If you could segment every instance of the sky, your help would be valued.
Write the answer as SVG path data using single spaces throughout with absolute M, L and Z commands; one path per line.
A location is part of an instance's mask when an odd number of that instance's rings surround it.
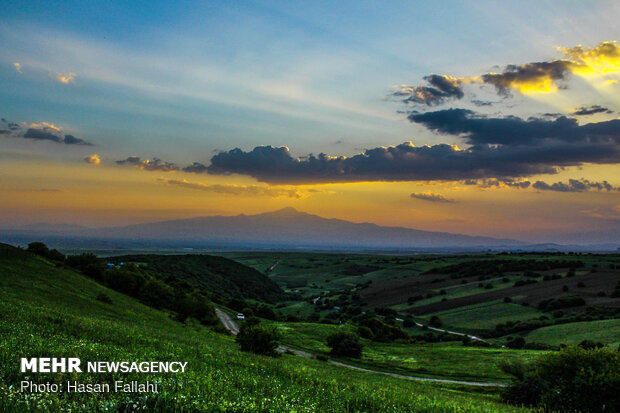
M 557 234 L 620 228 L 620 50 L 619 38 L 620 3 L 613 1 L 561 1 L 323 2 L 267 1 L 211 2 L 17 1 L 4 4 L 0 30 L 0 227 L 14 227 L 43 222 L 97 227 L 210 215 L 254 214 L 289 207 L 326 217 L 437 231 L 516 238 L 529 241 L 552 240 Z

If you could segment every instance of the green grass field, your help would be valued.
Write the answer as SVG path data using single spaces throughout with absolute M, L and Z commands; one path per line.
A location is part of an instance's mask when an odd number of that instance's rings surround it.
M 614 319 L 610 320 L 604 320 L 572 323 L 555 325 L 541 328 L 533 331 L 524 336 L 527 341 L 542 342 L 556 345 L 563 344 L 577 344 L 583 340 L 591 340 L 607 344 L 614 348 L 620 346 L 620 319 Z
M 538 317 L 544 313 L 533 307 L 499 301 L 489 302 L 452 309 L 434 314 L 439 316 L 445 326 L 465 329 L 480 330 L 493 329 L 497 324 L 509 321 L 527 320 L 528 319 Z
M 375 370 L 382 370 L 425 377 L 437 377 L 450 379 L 480 381 L 502 381 L 510 378 L 498 368 L 501 361 L 528 361 L 537 357 L 543 352 L 526 350 L 513 350 L 494 348 L 467 347 L 458 342 L 425 344 L 393 343 L 383 343 L 362 339 L 364 348 L 362 360 L 348 360 L 348 362 Z M 329 354 L 329 348 L 326 344 L 327 336 L 341 329 L 354 331 L 353 327 L 348 325 L 339 326 L 309 323 L 278 323 L 279 329 L 283 332 L 284 342 L 294 347 L 307 350 L 316 354 L 320 353 Z
M 0 246 L 0 391 L 0 412 L 48 411 L 79 411 L 282 412 L 513 412 L 524 411 L 501 404 L 496 393 L 447 385 L 420 383 L 336 367 L 319 361 L 303 359 L 288 355 L 275 359 L 240 352 L 232 337 L 214 332 L 193 322 L 183 324 L 175 321 L 168 314 L 145 306 L 133 299 L 110 290 L 70 270 L 55 266 L 38 257 Z M 19 393 L 19 382 L 27 377 L 19 372 L 19 357 L 78 357 L 85 361 L 155 361 L 188 361 L 188 371 L 182 375 L 148 374 L 40 374 L 27 378 L 41 382 L 48 381 L 58 382 L 73 379 L 83 382 L 105 382 L 117 379 L 159 382 L 162 390 L 158 394 Z M 112 305 L 96 301 L 95 297 L 104 291 L 112 300 Z

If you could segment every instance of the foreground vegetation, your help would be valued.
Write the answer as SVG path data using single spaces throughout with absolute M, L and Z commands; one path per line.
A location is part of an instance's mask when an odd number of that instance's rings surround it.
M 339 368 L 316 360 L 303 359 L 288 355 L 272 358 L 240 352 L 232 337 L 215 332 L 190 318 L 181 323 L 166 311 L 149 307 L 135 299 L 116 292 L 72 270 L 7 246 L 0 246 L 0 337 L 0 412 L 42 411 L 173 411 L 276 412 L 285 411 L 462 412 L 524 411 L 501 403 L 496 392 L 480 393 L 454 386 L 415 382 Z M 18 371 L 20 357 L 45 356 L 78 357 L 86 361 L 180 360 L 189 362 L 186 373 L 177 375 L 97 374 L 39 374 L 27 378 Z M 162 387 L 158 394 L 20 393 L 19 382 L 24 379 L 59 382 L 71 379 L 86 382 L 121 380 L 157 381 Z M 95 299 L 101 294 L 108 295 L 109 303 Z

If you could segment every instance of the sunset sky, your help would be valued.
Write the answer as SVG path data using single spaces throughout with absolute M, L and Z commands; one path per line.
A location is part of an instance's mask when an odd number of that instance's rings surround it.
M 0 229 L 42 222 L 76 224 L 96 227 L 209 215 L 253 214 L 289 207 L 326 217 L 438 231 L 539 240 L 551 239 L 555 234 L 620 227 L 620 1 L 492 1 L 398 2 L 394 1 L 142 2 L 57 2 L 17 1 L 4 4 L 0 32 Z

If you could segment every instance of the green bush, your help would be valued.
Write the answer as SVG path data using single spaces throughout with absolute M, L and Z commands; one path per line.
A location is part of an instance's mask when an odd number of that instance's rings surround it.
M 331 349 L 331 354 L 338 356 L 350 357 L 353 358 L 361 358 L 363 346 L 360 342 L 358 336 L 352 333 L 346 332 L 336 332 L 327 337 L 327 344 Z
M 236 342 L 240 344 L 241 350 L 244 351 L 275 357 L 279 355 L 277 351 L 281 337 L 277 329 L 272 326 L 264 326 L 260 324 L 248 324 L 244 323 L 236 337 Z
M 505 401 L 514 404 L 536 406 L 546 411 L 573 412 L 616 412 L 620 410 L 620 354 L 607 347 L 588 349 L 570 346 L 558 352 L 550 352 L 528 365 L 503 365 L 502 370 L 515 378 L 512 384 L 504 391 L 502 396 Z

